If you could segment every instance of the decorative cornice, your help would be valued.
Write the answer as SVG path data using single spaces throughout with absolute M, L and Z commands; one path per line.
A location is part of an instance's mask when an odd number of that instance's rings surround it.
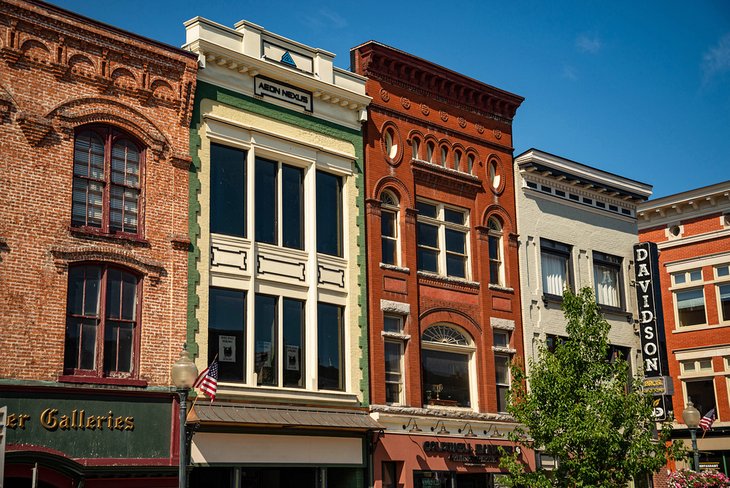
M 464 195 L 473 199 L 477 193 L 483 192 L 482 181 L 476 176 L 455 170 L 424 161 L 414 159 L 411 162 L 411 168 L 413 172 L 415 181 L 421 184 L 453 193 L 459 195 Z
M 730 212 L 730 180 L 720 183 L 644 202 L 638 206 L 637 211 L 639 217 L 639 228 L 643 229 L 676 221 L 682 221 L 714 213 Z
M 510 123 L 524 98 L 491 86 L 399 50 L 376 42 L 371 41 L 353 49 L 357 72 L 370 78 L 406 88 L 408 90 L 482 116 Z

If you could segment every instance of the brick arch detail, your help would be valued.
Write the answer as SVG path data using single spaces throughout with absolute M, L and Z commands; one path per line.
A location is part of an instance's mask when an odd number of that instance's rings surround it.
M 160 263 L 151 260 L 140 258 L 128 251 L 122 250 L 108 246 L 89 248 L 81 247 L 61 248 L 50 250 L 54 259 L 54 263 L 60 272 L 64 271 L 70 266 L 86 262 L 93 262 L 114 264 L 125 267 L 134 271 L 143 276 L 149 276 L 155 279 L 159 279 L 167 274 L 165 267 Z
M 413 208 L 413 199 L 408 189 L 398 178 L 391 176 L 386 176 L 378 180 L 374 188 L 373 195 L 374 199 L 379 200 L 382 193 L 386 189 L 394 192 L 399 199 L 401 206 L 404 202 L 407 208 Z
M 482 328 L 476 320 L 464 312 L 453 308 L 440 307 L 427 310 L 419 315 L 419 337 L 428 327 L 438 324 L 451 324 L 459 327 L 470 335 L 475 346 L 479 344 L 479 339 L 482 333 Z
M 502 223 L 502 230 L 505 235 L 508 233 L 514 233 L 515 229 L 513 222 L 508 213 L 503 207 L 495 204 L 489 206 L 484 210 L 481 221 L 481 225 L 486 227 L 488 224 L 489 217 L 498 216 Z

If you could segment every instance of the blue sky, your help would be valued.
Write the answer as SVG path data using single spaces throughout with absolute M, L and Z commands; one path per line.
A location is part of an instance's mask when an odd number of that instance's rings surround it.
M 653 185 L 655 198 L 730 179 L 730 0 L 666 1 L 539 0 L 422 2 L 255 1 L 125 0 L 114 1 L 54 0 L 53 4 L 133 32 L 178 46 L 184 42 L 183 22 L 199 15 L 231 27 L 243 18 L 294 40 L 336 53 L 336 66 L 349 69 L 349 49 L 372 38 L 526 98 L 514 120 L 515 155 L 533 147 Z

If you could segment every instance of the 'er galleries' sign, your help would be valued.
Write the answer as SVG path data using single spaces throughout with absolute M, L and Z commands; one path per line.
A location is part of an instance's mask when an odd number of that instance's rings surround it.
M 663 316 L 659 283 L 658 264 L 658 251 L 655 243 L 639 243 L 634 246 L 634 255 L 636 275 L 636 286 L 639 315 L 640 335 L 644 372 L 645 384 L 650 384 L 656 396 L 661 397 L 655 406 L 655 418 L 660 421 L 666 417 L 667 394 L 671 394 L 671 386 L 668 392 L 666 388 L 657 388 L 652 382 L 656 383 L 656 379 L 662 379 L 667 371 L 666 346 L 665 342 Z

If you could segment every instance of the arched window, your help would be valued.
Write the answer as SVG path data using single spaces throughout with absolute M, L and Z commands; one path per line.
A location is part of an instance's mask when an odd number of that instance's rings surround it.
M 471 338 L 459 330 L 448 325 L 439 324 L 429 327 L 423 332 L 421 340 L 422 354 L 422 376 L 424 397 L 423 401 L 425 406 L 454 406 L 471 408 L 474 404 L 475 392 L 473 386 L 473 355 L 475 349 Z
M 473 169 L 475 161 L 475 157 L 474 156 L 470 154 L 468 157 L 468 159 L 467 170 L 469 174 L 473 174 Z
M 454 153 L 454 169 L 458 171 L 460 171 L 461 167 L 460 169 L 462 155 L 461 151 L 457 150 Z
M 426 159 L 429 163 L 433 163 L 434 161 L 434 156 L 435 146 L 433 142 L 430 141 L 426 143 L 427 149 Z
M 448 154 L 448 149 L 446 146 L 442 146 L 441 149 L 441 157 L 440 164 L 445 167 L 447 166 Z
M 106 233 L 140 234 L 139 205 L 141 189 L 141 174 L 144 156 L 143 148 L 124 133 L 108 127 L 93 127 L 80 129 L 76 134 L 74 144 L 74 168 L 72 211 L 72 226 L 94 228 Z
M 398 140 L 393 127 L 387 127 L 384 132 L 386 155 L 386 157 L 393 161 L 398 153 Z
M 64 366 L 65 373 L 96 377 L 129 377 L 137 373 L 138 358 L 135 357 L 136 346 L 139 340 L 140 293 L 141 281 L 137 275 L 123 268 L 105 264 L 81 264 L 69 268 Z
M 420 142 L 419 138 L 413 136 L 411 146 L 412 144 L 412 158 L 418 160 L 416 159 L 420 159 Z
M 489 283 L 501 286 L 505 283 L 504 277 L 503 254 L 503 235 L 501 223 L 493 217 L 488 220 L 488 238 L 489 260 L 489 268 L 490 270 Z
M 398 216 L 399 204 L 397 198 L 390 191 L 384 191 L 381 195 L 381 235 L 382 253 L 381 262 L 386 264 L 397 265 L 399 252 L 398 251 Z

